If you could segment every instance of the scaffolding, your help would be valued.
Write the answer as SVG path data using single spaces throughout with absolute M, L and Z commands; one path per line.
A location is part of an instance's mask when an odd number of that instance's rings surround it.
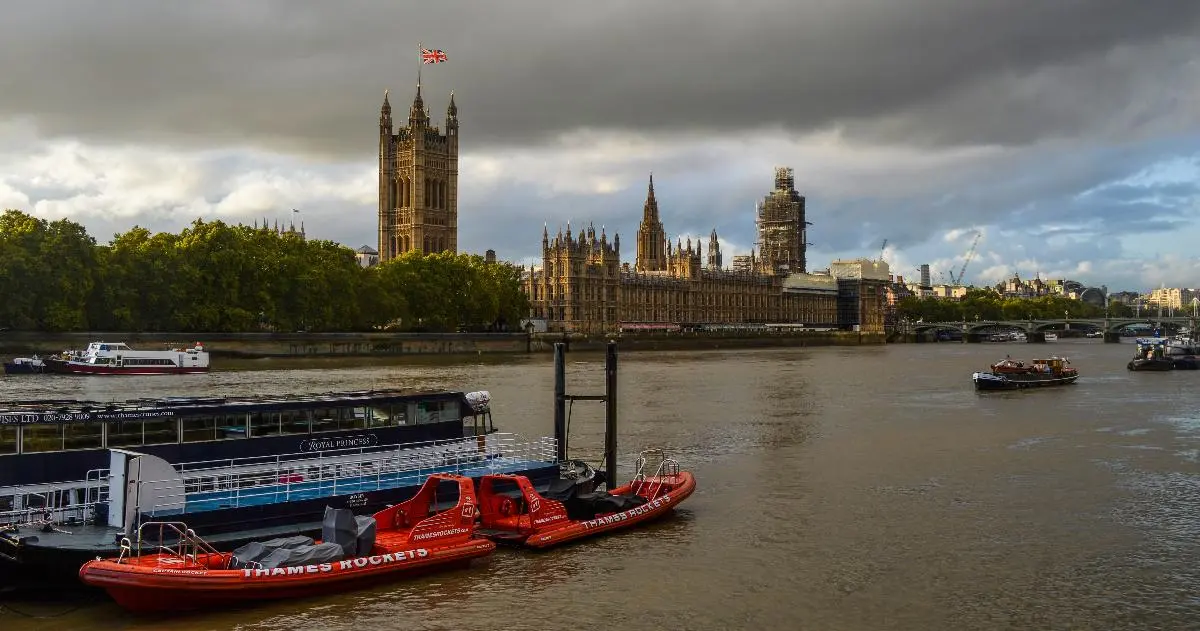
M 760 203 L 756 203 L 756 224 L 759 236 L 757 245 L 761 259 L 776 273 L 806 273 L 806 229 L 809 224 L 805 219 L 805 198 L 795 190 L 794 170 L 789 167 L 777 167 L 775 171 L 775 188 Z

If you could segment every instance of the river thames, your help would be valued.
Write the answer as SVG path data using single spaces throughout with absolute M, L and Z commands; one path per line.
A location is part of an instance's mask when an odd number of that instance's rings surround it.
M 471 568 L 352 593 L 172 619 L 171 629 L 320 629 L 502 630 L 597 628 L 894 630 L 969 629 L 1186 629 L 1200 623 L 1200 371 L 1135 373 L 1125 370 L 1133 345 L 1064 339 L 1047 344 L 931 344 L 878 347 L 622 354 L 619 373 L 621 478 L 629 476 L 638 448 L 663 446 L 698 477 L 698 491 L 670 518 L 647 527 L 536 555 L 503 548 Z M 550 355 L 293 362 L 269 360 L 217 364 L 234 369 L 181 377 L 11 377 L 0 379 L 0 399 L 80 397 L 102 400 L 149 396 L 322 391 L 396 387 L 490 390 L 497 427 L 529 436 L 552 435 L 552 367 Z M 158 629 L 164 623 L 132 617 L 107 601 L 61 603 L 3 600 L 0 627 L 14 629 Z M 1027 360 L 1034 354 L 1068 356 L 1083 375 L 1075 386 L 1009 393 L 975 393 L 969 374 L 1005 356 Z M 572 415 L 572 455 L 601 464 L 603 413 L 600 403 L 576 402 Z M 568 353 L 568 392 L 603 393 L 603 354 Z

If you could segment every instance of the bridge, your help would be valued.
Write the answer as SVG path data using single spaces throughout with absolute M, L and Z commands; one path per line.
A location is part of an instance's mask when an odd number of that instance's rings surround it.
M 1074 318 L 1052 319 L 1002 320 L 984 320 L 949 322 L 910 322 L 907 326 L 908 330 L 917 333 L 943 331 L 957 331 L 963 333 L 965 341 L 978 341 L 988 332 L 1002 329 L 1023 331 L 1030 342 L 1042 342 L 1046 331 L 1069 329 L 1073 326 L 1077 328 L 1102 331 L 1106 342 L 1120 342 L 1120 331 L 1129 326 L 1141 324 L 1176 332 L 1197 330 L 1198 319 L 1193 317 L 1177 317 L 1143 318 Z

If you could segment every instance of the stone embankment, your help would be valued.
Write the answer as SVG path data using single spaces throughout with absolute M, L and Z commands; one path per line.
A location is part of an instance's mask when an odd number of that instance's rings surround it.
M 516 353 L 550 352 L 555 342 L 564 342 L 573 350 L 603 350 L 609 338 L 553 333 L 323 333 L 151 333 L 105 332 L 53 333 L 0 331 L 0 356 L 36 354 L 46 355 L 69 349 L 82 349 L 92 341 L 123 342 L 136 349 L 156 349 L 189 345 L 200 342 L 216 357 L 264 358 L 269 357 L 326 357 Z M 649 334 L 626 334 L 617 338 L 623 350 L 689 350 L 884 344 L 883 334 L 836 331 L 768 334 L 728 332 Z

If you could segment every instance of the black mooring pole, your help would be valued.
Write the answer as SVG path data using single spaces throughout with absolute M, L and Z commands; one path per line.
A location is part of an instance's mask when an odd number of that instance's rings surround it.
M 557 446 L 557 458 L 560 463 L 567 460 L 567 442 L 566 429 L 565 358 L 564 353 L 565 345 L 561 343 L 554 343 L 554 435 Z
M 617 482 L 617 361 L 617 343 L 610 341 L 607 346 L 605 376 L 606 389 L 605 402 L 605 448 L 606 486 L 610 490 L 620 486 Z

